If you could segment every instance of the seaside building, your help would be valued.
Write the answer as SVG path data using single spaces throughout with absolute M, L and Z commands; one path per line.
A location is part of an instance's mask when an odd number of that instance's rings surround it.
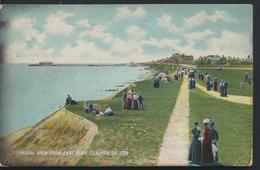
M 218 62 L 219 61 L 221 60 L 221 57 L 217 55 L 210 55 L 206 57 L 206 62 L 211 65 L 216 65 Z
M 173 63 L 180 64 L 192 64 L 193 62 L 194 57 L 192 55 L 188 55 L 176 53 L 172 54 L 172 57 L 169 57 L 172 59 L 170 59 Z
M 170 57 L 165 58 L 155 61 L 158 63 L 165 63 L 180 64 L 192 64 L 194 59 L 195 58 L 191 55 L 188 55 L 176 53 L 175 53 Z

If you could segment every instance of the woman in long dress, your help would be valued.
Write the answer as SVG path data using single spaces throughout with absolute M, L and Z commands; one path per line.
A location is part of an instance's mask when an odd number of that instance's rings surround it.
M 213 160 L 212 145 L 212 136 L 211 121 L 210 119 L 206 119 L 203 121 L 204 125 L 204 138 L 202 144 L 201 162 L 204 165 L 211 165 L 213 164 Z
M 127 109 L 127 92 L 125 91 L 123 91 L 122 96 L 122 109 Z
M 201 131 L 200 131 L 199 127 L 199 123 L 197 122 L 194 123 L 194 127 L 191 131 L 193 136 L 191 146 L 190 144 L 189 155 L 188 159 L 191 163 L 199 165 L 200 164 L 201 156 L 201 143 L 199 139 Z
M 127 109 L 131 109 L 132 103 L 132 93 L 130 90 L 127 95 Z
M 138 97 L 139 97 L 135 91 L 133 94 L 132 100 L 132 104 L 131 109 L 134 110 L 138 110 Z

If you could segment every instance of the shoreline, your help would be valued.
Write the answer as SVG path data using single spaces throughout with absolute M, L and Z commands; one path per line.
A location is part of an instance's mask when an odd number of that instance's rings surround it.
M 65 107 L 63 106 L 57 106 L 50 114 L 43 118 L 39 121 L 32 124 L 24 127 L 22 128 L 17 129 L 6 134 L 2 136 L 0 136 L 0 143 L 3 139 L 8 138 L 8 136 L 19 135 L 23 135 L 25 134 L 24 131 L 32 129 L 33 127 L 47 119 L 63 108 Z M 107 96 L 104 96 L 95 100 L 109 100 L 113 98 L 118 94 L 124 90 L 129 87 L 130 84 L 146 80 L 151 78 L 152 76 L 155 72 L 156 71 L 149 67 L 148 69 L 150 72 L 149 74 L 145 75 L 144 76 L 141 80 L 136 80 L 123 86 L 124 87 L 120 90 L 116 91 L 113 93 Z M 136 67 L 145 67 L 144 65 L 140 65 Z M 80 101 L 87 101 L 85 100 L 77 100 Z
M 136 80 L 132 82 L 129 84 L 129 82 L 128 84 L 123 86 L 123 88 L 115 92 L 110 95 L 102 97 L 99 99 L 97 100 L 108 100 L 112 99 L 117 95 L 123 91 L 130 86 L 131 85 L 130 84 L 140 82 L 141 81 L 147 80 L 152 78 L 152 77 L 155 72 L 155 70 L 154 70 L 150 68 L 149 67 L 150 73 L 151 74 L 146 75 L 140 80 Z

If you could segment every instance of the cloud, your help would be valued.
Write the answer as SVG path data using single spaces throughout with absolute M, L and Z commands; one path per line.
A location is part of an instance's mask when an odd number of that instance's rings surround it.
M 13 29 L 19 30 L 23 32 L 24 38 L 25 41 L 29 41 L 33 39 L 41 43 L 44 42 L 44 41 L 47 37 L 46 33 L 42 32 L 39 31 L 33 28 L 33 26 L 35 23 L 35 19 L 28 18 L 24 17 L 15 17 L 11 19 L 9 23 L 12 30 Z
M 90 25 L 88 19 L 81 19 L 83 20 L 79 20 L 77 23 L 78 26 L 84 28 L 90 28 Z
M 148 12 L 141 7 L 138 7 L 134 10 L 130 10 L 128 7 L 124 6 L 122 7 L 118 7 L 117 9 L 117 13 L 116 17 L 119 19 L 125 18 L 128 17 L 140 17 L 142 18 L 146 16 L 147 13 Z
M 167 14 L 163 14 L 162 16 L 157 19 L 157 25 L 163 28 L 166 28 L 168 31 L 173 32 L 180 32 L 180 29 L 173 23 L 172 22 L 172 18 L 171 16 Z
M 193 17 L 187 18 L 181 23 L 176 26 L 175 17 L 167 14 L 163 13 L 157 18 L 153 19 L 162 30 L 168 32 L 170 36 L 163 34 L 159 34 L 153 37 L 152 33 L 149 29 L 145 30 L 141 26 L 128 22 L 127 27 L 123 32 L 129 36 L 118 37 L 108 30 L 109 23 L 103 23 L 99 25 L 90 25 L 89 20 L 85 18 L 84 19 L 70 18 L 77 19 L 73 23 L 69 24 L 67 20 L 74 15 L 63 11 L 58 11 L 52 14 L 46 19 L 47 23 L 42 26 L 45 32 L 39 29 L 34 28 L 36 23 L 35 19 L 20 17 L 13 18 L 10 23 L 11 27 L 24 36 L 24 41 L 13 42 L 9 45 L 5 53 L 9 62 L 31 62 L 50 61 L 60 63 L 104 63 L 135 62 L 150 61 L 157 58 L 169 56 L 171 52 L 179 52 L 193 55 L 198 58 L 201 55 L 218 54 L 242 56 L 252 53 L 252 42 L 251 38 L 244 34 L 227 30 L 223 30 L 218 36 L 219 32 L 215 32 L 208 28 L 191 31 L 191 28 L 194 28 L 205 22 L 214 22 L 222 21 L 228 23 L 237 23 L 237 21 L 224 11 L 216 10 L 210 15 L 203 11 L 196 13 Z M 49 36 L 53 36 L 50 34 L 55 34 L 66 35 L 72 38 L 76 35 L 73 41 L 65 41 L 60 50 L 53 46 L 49 46 L 49 48 L 44 48 L 47 44 L 43 47 L 41 43 Z M 141 7 L 134 8 L 120 7 L 117 10 L 117 18 L 121 19 L 128 17 L 145 17 L 148 13 Z M 37 42 L 30 46 L 28 41 L 35 39 Z M 104 44 L 99 44 L 100 40 L 106 44 L 104 49 Z M 74 31 L 79 34 L 69 34 Z M 199 43 L 203 43 L 203 46 L 197 46 Z M 173 34 L 175 38 L 171 38 Z
M 27 29 L 31 29 L 33 25 L 35 22 L 35 20 L 30 18 L 22 17 L 16 17 L 12 18 L 10 22 L 9 22 L 11 27 L 14 28 L 18 29 L 22 29 L 26 30 Z
M 143 52 L 143 50 L 140 43 L 134 40 L 123 40 L 119 38 L 116 38 L 112 46 L 111 51 L 114 52 L 118 53 L 123 54 L 126 56 L 139 54 Z
M 72 16 L 73 16 L 73 14 L 59 10 L 57 12 L 53 14 L 46 18 L 47 22 L 44 26 L 44 29 L 49 33 L 54 34 L 58 34 L 65 35 L 71 33 L 74 29 L 75 28 L 71 25 L 65 22 L 66 19 Z
M 52 56 L 53 50 L 54 49 L 48 48 L 42 48 L 36 45 L 34 45 L 31 47 L 29 47 L 27 43 L 23 41 L 17 41 L 5 47 L 4 54 L 5 62 L 10 63 L 35 63 L 41 61 L 48 61 L 53 59 L 53 54 Z
M 127 34 L 132 38 L 136 39 L 140 39 L 144 37 L 144 36 L 148 33 L 139 27 L 135 25 L 132 26 L 129 26 L 126 31 Z
M 80 38 L 89 37 L 103 39 L 101 40 L 105 43 L 111 43 L 113 41 L 113 37 L 111 33 L 107 33 L 106 31 L 106 27 L 102 25 L 97 25 L 95 26 L 90 30 L 85 31 L 79 34 L 79 36 Z
M 143 44 L 155 46 L 160 48 L 169 47 L 176 47 L 178 44 L 179 46 L 180 40 L 176 39 L 169 39 L 165 38 L 161 39 L 151 38 L 150 39 L 143 42 Z
M 167 14 L 163 14 L 161 17 L 157 18 L 157 25 L 160 27 L 165 28 L 168 32 L 177 34 L 179 36 L 184 40 L 188 41 L 190 46 L 192 43 L 193 45 L 198 41 L 206 40 L 209 36 L 215 34 L 212 30 L 208 29 L 206 29 L 202 31 L 196 31 L 192 32 L 188 31 L 185 27 L 180 26 L 176 26 L 172 21 L 172 17 L 171 16 Z M 200 19 L 205 15 L 204 11 L 203 13 L 196 16 L 196 18 Z M 158 46 L 158 42 L 159 41 L 153 40 L 154 42 L 149 43 L 151 44 L 156 43 Z M 160 42 L 160 43 L 164 43 L 165 41 L 164 39 L 164 42 Z M 176 45 L 176 43 L 172 45 L 172 46 Z M 198 22 L 200 22 L 199 20 Z
M 205 40 L 206 46 L 206 48 L 200 49 L 201 48 L 196 48 L 194 47 L 195 43 L 194 41 L 190 41 L 185 45 L 177 45 L 176 48 L 176 52 L 184 53 L 186 54 L 190 54 L 197 58 L 200 56 L 212 55 L 220 55 L 231 56 L 244 57 L 248 55 L 248 54 L 252 55 L 252 37 L 249 36 L 245 34 L 240 33 L 227 30 L 223 30 L 220 36 L 211 38 Z
M 211 35 L 215 34 L 214 32 L 209 29 L 204 29 L 206 30 L 199 32 L 201 31 L 196 32 L 192 32 L 186 33 L 183 35 L 187 38 L 185 39 L 196 41 L 205 40 Z
M 237 19 L 233 18 L 227 13 L 224 11 L 219 10 L 215 10 L 213 14 L 211 15 L 209 15 L 203 10 L 197 13 L 193 16 L 189 18 L 185 18 L 183 23 L 183 27 L 186 29 L 194 28 L 198 26 L 207 21 L 216 22 L 220 20 L 221 20 L 227 23 L 236 23 L 238 22 Z
M 149 61 L 151 60 L 151 56 L 141 53 L 143 52 L 141 47 L 137 44 L 133 42 L 129 41 L 124 41 L 120 39 L 116 39 L 114 42 L 113 47 L 109 50 L 105 50 L 101 48 L 97 47 L 96 43 L 90 41 L 86 42 L 81 40 L 75 41 L 74 45 L 70 44 L 66 44 L 62 49 L 59 54 L 59 58 L 60 58 L 58 62 L 63 61 L 63 62 L 82 63 L 121 63 L 134 61 L 133 62 Z
M 67 44 L 66 43 L 60 52 L 59 55 L 62 59 L 62 61 L 68 61 L 75 63 L 82 63 L 86 62 L 90 63 L 101 62 L 109 62 L 109 61 L 111 58 L 110 54 L 104 50 L 95 46 L 97 45 L 93 42 L 87 42 L 79 40 L 77 41 L 76 41 L 75 45 Z
M 220 37 L 213 38 L 208 40 L 207 42 L 208 46 L 208 50 L 210 53 L 227 55 L 230 56 L 238 56 L 243 57 L 241 56 L 246 56 L 249 54 L 253 55 L 252 54 L 252 36 L 251 36 L 237 32 L 235 32 L 227 30 L 223 30 Z

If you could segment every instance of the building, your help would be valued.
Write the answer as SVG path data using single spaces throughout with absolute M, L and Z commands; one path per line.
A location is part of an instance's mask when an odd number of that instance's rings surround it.
M 206 60 L 207 64 L 214 65 L 218 64 L 218 61 L 222 60 L 221 59 L 221 57 L 217 55 L 210 55 L 206 57 Z
M 172 57 L 170 57 L 171 59 L 169 60 L 176 64 L 192 64 L 193 62 L 194 57 L 192 55 L 188 55 L 176 53 L 172 54 Z
M 171 57 L 164 58 L 156 61 L 158 63 L 165 63 L 180 64 L 192 64 L 193 62 L 193 56 L 191 55 L 186 55 L 177 53 L 173 53 Z

